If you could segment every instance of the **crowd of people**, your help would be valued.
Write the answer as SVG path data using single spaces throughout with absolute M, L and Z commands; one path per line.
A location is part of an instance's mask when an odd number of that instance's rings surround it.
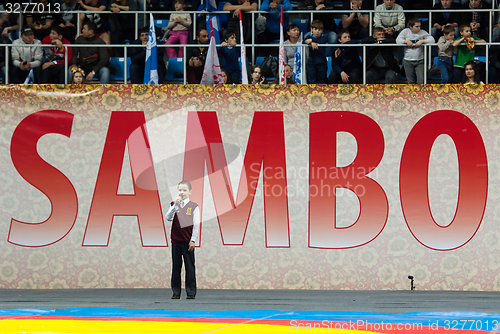
M 472 77 L 483 83 L 488 66 L 489 82 L 500 82 L 500 46 L 489 46 L 489 58 L 483 63 L 474 63 L 474 56 L 486 54 L 485 42 L 500 42 L 500 12 L 490 13 L 498 4 L 480 0 L 457 0 L 464 3 L 441 0 L 431 3 L 409 1 L 384 0 L 379 5 L 370 0 L 344 0 L 342 13 L 331 12 L 339 7 L 333 0 L 304 0 L 293 6 L 290 0 L 262 0 L 260 7 L 256 0 L 231 0 L 218 2 L 218 9 L 231 12 L 215 15 L 219 18 L 218 52 L 226 83 L 241 83 L 240 45 L 242 36 L 246 44 L 276 44 L 276 47 L 256 47 L 256 55 L 277 55 L 281 19 L 283 21 L 287 83 L 294 83 L 293 76 L 296 47 L 304 49 L 303 59 L 307 82 L 311 84 L 340 83 L 363 83 L 362 49 L 352 44 L 374 44 L 366 48 L 366 83 L 382 82 L 387 84 L 405 81 L 411 84 L 424 84 L 424 44 L 434 44 L 428 50 L 436 59 L 442 83 L 469 83 Z M 207 7 L 198 0 L 187 3 L 183 0 L 66 0 L 36 0 L 31 11 L 22 8 L 28 4 L 13 0 L 4 0 L 0 7 L 4 12 L 0 19 L 2 44 L 9 44 L 9 83 L 23 83 L 32 72 L 35 84 L 63 84 L 66 77 L 89 83 L 95 78 L 106 84 L 115 70 L 110 64 L 111 56 L 124 56 L 123 48 L 111 47 L 115 44 L 130 44 L 126 54 L 131 58 L 130 73 L 131 83 L 143 83 L 148 35 L 148 22 L 136 22 L 135 14 L 126 12 L 142 10 L 145 6 L 158 18 L 170 19 L 168 25 L 157 34 L 168 47 L 157 48 L 159 77 L 165 78 L 167 58 L 185 56 L 187 81 L 191 84 L 200 83 L 208 50 L 209 34 L 206 24 Z M 261 66 L 252 66 L 248 72 L 249 83 L 260 84 L 268 82 Z M 312 18 L 307 34 L 302 35 L 298 26 L 289 21 L 292 14 L 297 16 L 304 15 Z M 5 51 L 0 48 L 0 65 L 5 79 Z M 249 11 L 267 11 L 253 22 Z M 432 22 L 428 23 L 428 9 L 443 10 L 432 14 Z M 308 10 L 311 14 L 293 14 L 294 8 Z M 189 5 L 198 10 L 197 14 L 185 13 Z M 327 76 L 327 58 L 331 58 L 331 73 Z M 418 9 L 422 12 L 400 12 L 405 9 Z M 186 53 L 176 44 L 187 44 Z M 172 14 L 154 13 L 158 11 L 172 11 Z M 366 10 L 374 10 L 372 20 Z M 243 36 L 240 31 L 240 12 L 243 31 Z M 199 28 L 193 31 L 194 20 Z M 77 47 L 81 44 L 96 47 Z M 140 28 L 136 39 L 135 28 Z M 281 18 L 281 8 L 285 12 Z

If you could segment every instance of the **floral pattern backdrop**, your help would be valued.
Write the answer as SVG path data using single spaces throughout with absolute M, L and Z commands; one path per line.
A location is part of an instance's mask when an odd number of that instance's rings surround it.
M 287 166 L 308 167 L 309 113 L 334 110 L 342 110 L 362 113 L 374 119 L 382 128 L 386 147 L 382 162 L 371 175 L 383 188 L 389 200 L 389 218 L 383 231 L 375 240 L 361 247 L 343 250 L 308 249 L 308 216 L 307 195 L 289 197 L 291 248 L 265 248 L 263 205 L 262 195 L 257 194 L 243 246 L 223 246 L 216 218 L 203 220 L 202 246 L 196 250 L 198 288 L 224 289 L 409 289 L 408 275 L 413 275 L 418 290 L 500 290 L 500 158 L 500 88 L 490 85 L 429 85 L 425 86 L 389 85 L 287 86 L 129 85 L 44 86 L 3 86 L 0 90 L 0 164 L 0 288 L 26 289 L 97 288 L 169 288 L 171 264 L 169 247 L 142 247 L 136 219 L 129 217 L 115 218 L 108 247 L 81 247 L 111 111 L 144 111 L 147 121 L 186 107 L 202 111 L 217 111 L 223 140 L 245 149 L 254 111 L 284 111 Z M 412 236 L 404 220 L 399 199 L 399 164 L 404 143 L 412 127 L 424 115 L 439 109 L 451 109 L 467 115 L 478 127 L 487 148 L 489 175 L 488 203 L 481 227 L 471 241 L 461 248 L 451 251 L 434 251 L 423 246 Z M 59 109 L 75 114 L 71 138 L 53 134 L 42 137 L 38 144 L 38 151 L 45 160 L 60 170 L 71 180 L 78 194 L 79 204 L 78 218 L 70 233 L 61 241 L 46 247 L 32 248 L 16 246 L 7 242 L 11 218 L 39 223 L 50 215 L 50 201 L 18 175 L 10 158 L 10 142 L 14 129 L 26 115 L 45 109 Z M 429 169 L 429 191 L 433 215 L 438 223 L 446 225 L 453 219 L 458 195 L 458 171 L 456 151 L 452 140 L 441 135 L 433 146 Z M 338 222 L 347 226 L 354 222 L 359 212 L 359 202 L 348 190 L 338 197 Z M 356 154 L 355 138 L 347 134 L 338 134 L 338 164 L 347 166 Z M 308 178 L 296 176 L 290 183 L 307 187 Z M 120 186 L 124 191 L 131 188 L 131 179 L 123 177 Z M 164 211 L 170 200 L 170 196 L 160 189 Z M 165 222 L 168 236 L 170 224 Z

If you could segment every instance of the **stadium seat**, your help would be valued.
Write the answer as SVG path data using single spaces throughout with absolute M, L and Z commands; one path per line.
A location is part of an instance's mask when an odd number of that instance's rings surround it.
M 334 20 L 337 27 L 338 28 L 339 28 L 342 20 L 341 18 L 335 18 Z
M 299 26 L 299 29 L 302 34 L 302 36 L 305 36 L 306 33 L 309 32 L 309 19 L 294 19 L 293 18 L 292 23 L 295 24 Z
M 110 74 L 110 80 L 115 81 L 124 81 L 124 72 L 125 61 L 124 57 L 111 57 L 110 64 L 112 66 L 116 69 L 117 72 L 113 75 L 114 74 Z M 130 72 L 131 58 L 127 56 L 127 79 L 131 78 L 130 77 Z
M 264 61 L 266 57 L 262 56 L 258 56 L 255 61 L 255 65 L 257 65 L 261 66 Z M 266 81 L 267 80 L 269 84 L 269 82 L 275 80 L 275 77 L 266 77 Z M 278 60 L 277 57 L 273 57 L 277 60 Z M 249 73 L 249 76 L 251 76 L 251 73 Z
M 168 59 L 168 66 L 166 75 L 165 80 L 170 81 L 178 81 L 182 82 L 184 77 L 183 75 L 184 71 L 184 62 L 182 57 L 173 57 Z M 175 73 L 180 73 L 180 77 L 179 74 L 175 75 Z
M 169 20 L 165 19 L 161 20 L 163 19 L 157 19 L 153 21 L 155 22 L 154 23 L 155 27 L 161 28 L 165 27 L 169 24 Z

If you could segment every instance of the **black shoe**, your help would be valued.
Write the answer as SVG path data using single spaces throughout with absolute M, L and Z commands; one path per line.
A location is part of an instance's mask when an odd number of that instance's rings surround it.
M 195 299 L 195 296 L 193 295 L 189 295 L 185 298 L 188 299 Z
M 173 299 L 180 299 L 180 295 L 175 295 L 175 294 L 170 298 Z

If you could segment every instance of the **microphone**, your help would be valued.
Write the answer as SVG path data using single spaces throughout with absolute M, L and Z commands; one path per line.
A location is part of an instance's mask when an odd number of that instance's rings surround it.
M 183 195 L 181 194 L 178 196 L 182 199 L 181 200 L 176 200 L 175 203 L 176 206 L 179 206 L 181 201 L 183 199 Z

